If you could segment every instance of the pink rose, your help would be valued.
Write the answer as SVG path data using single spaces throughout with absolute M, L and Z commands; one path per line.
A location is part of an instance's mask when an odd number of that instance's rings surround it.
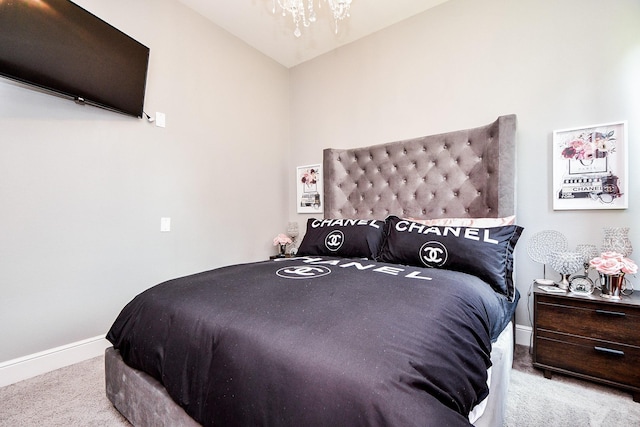
M 600 265 L 602 264 L 604 260 L 600 257 L 597 257 L 590 260 L 589 263 L 590 266 L 596 269 L 599 269 Z
M 620 274 L 633 274 L 637 273 L 638 269 L 637 265 L 633 261 L 628 258 L 625 258 L 621 253 L 610 251 L 601 253 L 601 255 L 590 260 L 589 265 L 597 270 L 599 273 L 611 275 Z
M 611 251 L 608 251 L 601 253 L 600 257 L 604 259 L 614 259 L 621 260 L 623 257 L 623 255 L 617 252 Z
M 615 258 L 608 258 L 607 260 L 606 258 L 597 270 L 604 274 L 609 274 L 611 275 L 620 273 L 623 266 L 622 262 Z
M 595 152 L 595 148 L 594 144 L 590 143 L 584 145 L 583 155 L 585 159 L 589 159 L 592 158 Z
M 581 151 L 583 148 L 585 144 L 583 140 L 579 139 L 574 139 L 568 144 L 577 151 Z
M 621 269 L 622 272 L 626 274 L 636 274 L 638 270 L 637 266 L 633 261 L 628 258 L 623 258 L 621 262 L 623 266 Z
M 274 246 L 280 245 L 284 245 L 292 243 L 292 241 L 289 237 L 282 233 L 280 234 L 274 238 L 273 243 Z

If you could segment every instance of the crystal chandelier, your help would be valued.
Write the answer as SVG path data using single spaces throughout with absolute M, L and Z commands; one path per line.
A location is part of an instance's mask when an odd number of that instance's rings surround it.
M 314 8 L 314 0 L 306 0 L 306 7 L 304 0 L 273 0 L 273 12 L 275 15 L 276 9 L 276 2 L 282 11 L 282 15 L 285 16 L 290 13 L 296 26 L 293 34 L 297 37 L 301 37 L 300 23 L 305 27 L 309 27 L 311 23 L 315 22 L 317 18 Z M 335 32 L 337 35 L 338 29 L 338 22 L 350 16 L 349 11 L 352 0 L 322 0 L 329 5 L 335 21 Z M 318 7 L 321 7 L 322 3 L 319 3 Z

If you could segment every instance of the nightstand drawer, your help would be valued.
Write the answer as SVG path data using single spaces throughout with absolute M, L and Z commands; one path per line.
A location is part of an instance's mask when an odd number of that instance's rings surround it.
M 601 378 L 618 383 L 635 387 L 640 387 L 640 348 L 598 340 L 579 337 L 573 335 L 561 334 L 538 329 L 538 334 L 536 338 L 536 363 L 553 367 L 597 378 Z
M 549 299 L 539 294 L 536 309 L 536 327 L 549 330 L 614 342 L 618 342 L 640 347 L 640 335 L 637 330 L 640 323 L 640 308 L 626 305 L 606 304 L 585 300 L 564 298 Z

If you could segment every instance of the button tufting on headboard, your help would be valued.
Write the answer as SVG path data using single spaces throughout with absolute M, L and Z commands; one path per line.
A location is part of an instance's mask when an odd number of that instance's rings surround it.
M 424 218 L 453 217 L 499 217 L 513 215 L 515 211 L 515 137 L 516 115 L 500 116 L 495 122 L 481 127 L 360 148 L 324 150 L 324 162 L 325 218 L 349 217 L 381 219 L 390 214 Z

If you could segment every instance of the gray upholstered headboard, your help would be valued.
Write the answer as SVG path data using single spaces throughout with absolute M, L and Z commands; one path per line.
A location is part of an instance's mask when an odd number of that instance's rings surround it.
M 481 127 L 354 149 L 325 149 L 323 154 L 324 180 L 324 218 L 368 218 L 385 219 L 389 214 L 422 219 L 456 217 L 503 217 L 515 214 L 515 141 L 516 115 L 506 115 L 498 118 L 495 122 Z

